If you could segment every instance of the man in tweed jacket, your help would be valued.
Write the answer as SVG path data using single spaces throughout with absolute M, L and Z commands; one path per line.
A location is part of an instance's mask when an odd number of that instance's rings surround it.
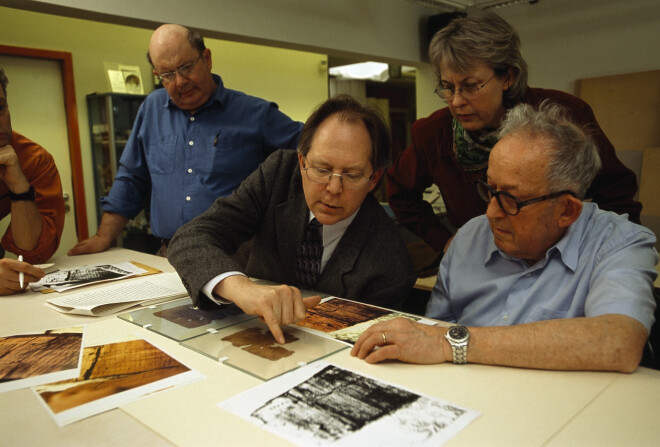
M 168 247 L 168 258 L 179 274 L 196 305 L 233 302 L 247 313 L 258 315 L 266 322 L 278 342 L 284 341 L 280 326 L 302 320 L 307 309 L 319 303 L 320 297 L 302 298 L 296 276 L 296 258 L 308 222 L 315 217 L 323 226 L 323 258 L 320 275 L 313 289 L 325 293 L 387 307 L 395 307 L 410 291 L 416 276 L 404 243 L 392 221 L 371 194 L 390 159 L 390 142 L 387 128 L 379 113 L 342 94 L 321 104 L 307 121 L 303 129 L 297 154 L 285 151 L 276 151 L 228 197 L 218 199 L 207 211 L 179 229 Z M 247 267 L 243 268 L 232 256 L 240 245 L 253 238 Z M 282 286 L 256 285 L 245 275 L 277 282 Z

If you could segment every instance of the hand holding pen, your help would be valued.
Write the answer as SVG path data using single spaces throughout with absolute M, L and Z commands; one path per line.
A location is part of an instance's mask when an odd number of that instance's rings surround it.
M 17 260 L 6 258 L 0 259 L 0 295 L 10 295 L 20 293 L 26 288 L 29 283 L 38 281 L 45 276 L 45 272 L 41 269 L 30 264 L 22 261 L 22 256 Z

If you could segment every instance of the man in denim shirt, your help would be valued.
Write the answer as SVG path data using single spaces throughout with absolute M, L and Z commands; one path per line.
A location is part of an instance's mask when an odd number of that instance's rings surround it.
M 566 118 L 558 106 L 543 103 L 538 111 L 527 105 L 517 106 L 509 112 L 501 130 L 501 138 L 490 154 L 487 178 L 477 182 L 480 193 L 488 205 L 486 216 L 475 217 L 460 229 L 442 261 L 426 314 L 430 317 L 459 324 L 451 328 L 423 325 L 400 319 L 375 325 L 363 334 L 351 353 L 372 363 L 388 359 L 419 363 L 466 362 L 544 369 L 634 371 L 640 362 L 644 345 L 654 321 L 655 302 L 652 295 L 658 257 L 654 247 L 656 239 L 651 231 L 614 213 L 600 210 L 595 203 L 582 203 L 585 191 L 600 167 L 600 158 L 593 140 Z
M 279 111 L 276 104 L 225 88 L 220 77 L 212 73 L 211 53 L 198 33 L 178 25 L 166 24 L 158 28 L 152 35 L 147 56 L 154 69 L 153 74 L 161 79 L 164 89 L 157 89 L 148 96 L 140 108 L 110 193 L 101 200 L 104 213 L 97 234 L 79 243 L 69 251 L 69 255 L 100 252 L 108 249 L 128 222 L 143 209 L 150 197 L 150 222 L 152 234 L 163 240 L 165 246 L 178 228 L 206 210 L 216 198 L 229 195 L 270 153 L 281 148 L 292 149 L 296 148 L 302 126 Z

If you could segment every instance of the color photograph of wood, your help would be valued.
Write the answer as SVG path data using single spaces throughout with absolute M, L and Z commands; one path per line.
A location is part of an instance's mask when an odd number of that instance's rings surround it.
M 35 391 L 43 400 L 54 416 L 59 425 L 63 425 L 116 407 L 151 393 L 190 381 L 196 375 L 184 376 L 192 370 L 145 340 L 140 339 L 124 342 L 88 347 L 84 349 L 82 367 L 78 378 L 70 380 L 57 382 L 35 387 Z M 177 376 L 177 380 L 167 380 Z
M 326 333 L 335 331 L 345 328 L 392 313 L 392 311 L 362 303 L 347 300 L 339 298 L 334 298 L 320 304 L 313 308 L 308 310 L 306 318 L 296 324 L 299 326 L 305 327 Z
M 51 330 L 36 334 L 24 334 L 0 338 L 0 392 L 33 386 L 38 384 L 77 376 L 80 363 L 83 338 L 84 325 L 71 328 Z

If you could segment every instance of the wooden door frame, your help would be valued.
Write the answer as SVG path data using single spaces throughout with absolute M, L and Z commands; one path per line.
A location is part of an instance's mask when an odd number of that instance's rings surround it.
M 88 226 L 81 152 L 78 117 L 72 59 L 72 53 L 14 46 L 0 45 L 0 54 L 14 56 L 53 60 L 60 62 L 66 117 L 72 179 L 73 195 L 77 236 L 79 241 L 88 238 Z

